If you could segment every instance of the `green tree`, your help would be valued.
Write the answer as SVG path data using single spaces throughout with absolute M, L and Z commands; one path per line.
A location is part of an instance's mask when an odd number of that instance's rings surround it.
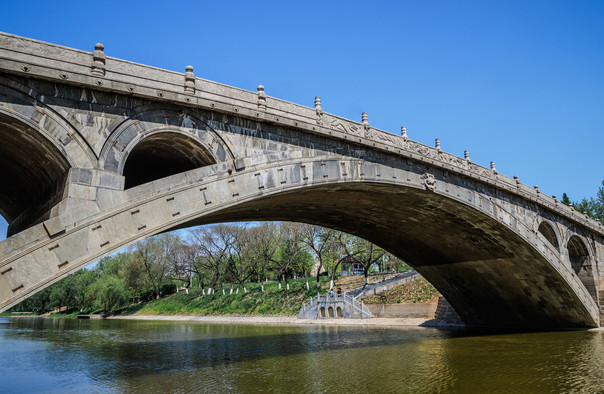
M 129 260 L 120 271 L 120 275 L 123 281 L 125 286 L 135 300 L 140 300 L 140 298 L 146 290 L 151 287 L 150 281 L 144 266 L 142 263 L 141 259 L 130 258 Z
M 106 275 L 99 278 L 89 289 L 89 294 L 94 292 L 95 305 L 100 308 L 105 312 L 109 312 L 126 305 L 130 298 L 130 294 L 124 285 L 123 281 L 119 277 L 112 275 Z
M 124 267 L 132 260 L 132 254 L 125 252 L 121 252 L 111 256 L 107 256 L 98 261 L 95 269 L 99 274 L 101 276 L 110 275 L 119 276 Z
M 566 205 L 569 206 L 572 204 L 570 199 L 566 193 L 563 193 L 562 197 L 561 202 Z
M 582 213 L 586 214 L 590 217 L 594 219 L 599 221 L 604 224 L 604 181 L 602 181 L 602 185 L 599 189 L 595 198 L 593 197 L 588 199 L 584 198 L 579 202 L 573 203 L 574 209 Z

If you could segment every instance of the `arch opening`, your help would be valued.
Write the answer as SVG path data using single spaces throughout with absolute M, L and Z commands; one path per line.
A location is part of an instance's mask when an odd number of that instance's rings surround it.
M 186 171 L 217 163 L 206 149 L 193 139 L 183 134 L 170 132 L 161 132 L 149 136 L 138 142 L 129 154 L 124 167 L 125 187 L 127 189 L 149 182 Z
M 40 133 L 23 123 L 5 114 L 0 114 L 0 181 L 2 188 L 0 195 L 0 215 L 4 217 L 9 225 L 7 237 L 26 228 L 47 215 L 51 207 L 60 201 L 65 180 L 70 166 L 66 158 L 56 146 Z
M 302 222 L 333 228 L 368 240 L 397 256 L 413 267 L 440 291 L 467 324 L 544 327 L 593 325 L 592 320 L 579 297 L 538 249 L 498 220 L 488 217 L 480 211 L 451 199 L 429 191 L 394 185 L 361 182 L 322 185 L 282 192 L 235 205 L 178 226 L 180 228 L 209 223 L 268 220 Z M 552 304 L 544 300 L 559 299 L 559 304 Z M 518 280 L 519 277 L 533 278 L 531 282 Z M 533 286 L 534 282 L 547 284 Z
M 596 288 L 595 284 L 591 259 L 587 248 L 583 241 L 578 236 L 574 235 L 568 241 L 567 246 L 570 263 L 572 268 L 588 291 L 592 298 L 597 302 Z
M 6 238 L 8 226 L 8 223 L 4 217 L 0 216 L 0 241 Z
M 550 224 L 544 221 L 539 226 L 538 231 L 546 238 L 548 242 L 558 250 L 559 250 L 559 245 L 558 240 L 556 234 L 554 230 Z

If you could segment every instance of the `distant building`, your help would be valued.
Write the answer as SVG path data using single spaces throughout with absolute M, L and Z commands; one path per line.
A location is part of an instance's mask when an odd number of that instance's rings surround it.
M 359 260 L 352 256 L 348 256 L 342 261 L 341 266 L 341 276 L 358 275 L 364 275 L 364 268 L 362 264 L 361 264 Z
M 320 261 L 315 261 L 315 263 L 311 269 L 310 272 L 310 276 L 317 276 L 318 271 L 320 263 L 318 262 Z M 319 274 L 326 272 L 325 268 L 323 267 L 321 267 Z

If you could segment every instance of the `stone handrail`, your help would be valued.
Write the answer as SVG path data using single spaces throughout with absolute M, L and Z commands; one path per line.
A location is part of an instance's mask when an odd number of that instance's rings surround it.
M 323 294 L 324 295 L 317 294 L 317 297 L 312 297 L 308 303 L 303 303 L 301 309 L 303 311 L 305 311 L 311 307 L 315 303 L 319 304 L 322 303 L 328 303 L 337 301 L 341 301 L 351 306 L 355 310 L 356 310 L 362 314 L 360 315 L 371 318 L 374 316 L 371 313 L 363 303 L 362 301 L 355 301 L 354 297 L 344 294 L 333 294 L 335 295 Z

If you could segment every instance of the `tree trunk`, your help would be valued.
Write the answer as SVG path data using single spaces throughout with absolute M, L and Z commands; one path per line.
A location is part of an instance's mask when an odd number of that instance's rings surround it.
M 215 288 L 218 281 L 219 276 L 215 271 L 209 285 L 210 288 Z
M 306 289 L 309 290 L 309 285 L 307 272 L 305 271 L 304 270 L 305 283 Z

